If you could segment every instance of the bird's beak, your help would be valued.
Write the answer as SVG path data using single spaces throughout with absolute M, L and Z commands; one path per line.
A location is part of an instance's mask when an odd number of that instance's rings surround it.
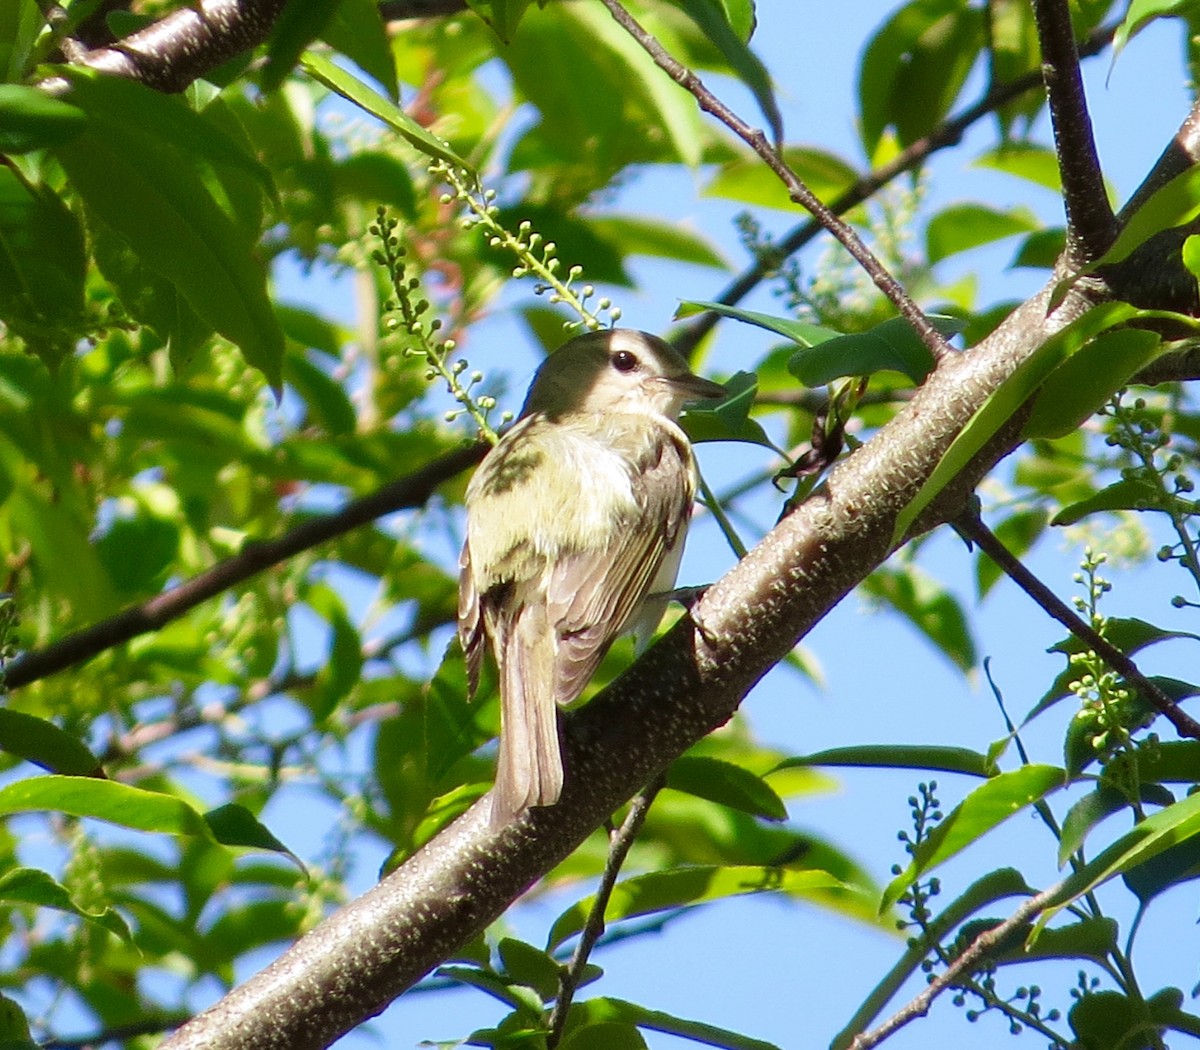
M 679 376 L 671 377 L 669 382 L 683 397 L 685 402 L 722 399 L 726 397 L 728 393 L 723 386 L 690 373 Z

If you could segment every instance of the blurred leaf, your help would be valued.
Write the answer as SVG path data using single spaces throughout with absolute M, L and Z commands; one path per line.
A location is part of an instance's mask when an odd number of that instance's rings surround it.
M 770 820 L 780 821 L 787 819 L 787 811 L 783 802 L 773 789 L 760 777 L 739 765 L 711 757 L 686 755 L 674 761 L 669 768 L 666 783 L 668 787 Z
M 180 545 L 180 530 L 177 524 L 141 509 L 132 517 L 116 517 L 95 544 L 97 554 L 117 589 L 127 593 L 137 593 L 161 586 L 173 564 Z
M 397 210 L 406 219 L 415 220 L 417 216 L 417 204 L 411 175 L 403 163 L 387 152 L 362 150 L 337 161 L 333 170 L 333 192 L 338 199 L 350 198 L 369 205 L 383 205 Z
M 1025 207 L 1001 211 L 976 203 L 964 203 L 951 206 L 937 213 L 930 221 L 926 230 L 926 250 L 930 263 L 935 263 L 955 254 L 1020 233 L 1027 233 L 1038 229 L 1040 223 L 1034 214 Z
M 285 381 L 296 391 L 306 404 L 310 417 L 309 422 L 319 425 L 329 437 L 354 434 L 357 423 L 357 413 L 344 385 L 301 353 L 290 352 L 285 356 L 283 373 Z
M 389 126 L 421 153 L 473 173 L 472 166 L 387 98 L 379 94 L 365 83 L 337 66 L 327 58 L 310 50 L 302 56 L 300 66 L 309 76 Z
M 100 761 L 82 741 L 51 722 L 33 715 L 0 707 L 0 749 L 37 765 L 53 773 L 89 777 L 104 777 Z
M 383 86 L 392 100 L 398 100 L 399 92 L 395 64 L 387 31 L 378 4 L 373 0 L 340 0 L 325 26 L 322 37 L 333 49 L 345 55 Z
M 35 42 L 46 22 L 46 18 L 35 0 L 13 0 L 8 3 L 0 4 L 0 82 L 16 82 L 24 79 Z
M 750 893 L 777 892 L 802 898 L 815 891 L 845 888 L 845 883 L 824 871 L 752 866 L 694 866 L 631 877 L 616 883 L 605 914 L 605 922 L 609 924 L 629 918 Z M 594 904 L 593 898 L 589 897 L 574 904 L 556 919 L 548 937 L 548 950 L 555 949 L 581 930 Z
M 1101 333 L 1052 371 L 1034 396 L 1032 409 L 1022 431 L 1023 435 L 1033 437 L 1061 437 L 1073 432 L 1097 411 L 1140 370 L 1161 354 L 1165 348 L 1158 333 L 1135 328 L 1126 328 Z
M 729 20 L 727 6 L 719 0 L 673 0 L 693 19 L 724 57 L 733 73 L 749 88 L 761 110 L 776 144 L 781 144 L 783 137 L 782 117 L 775 99 L 770 76 L 763 64 L 748 46 L 748 39 L 735 31 Z
M 267 61 L 260 75 L 261 88 L 265 91 L 276 91 L 296 66 L 303 51 L 323 33 L 334 13 L 343 3 L 312 3 L 307 0 L 287 0 L 272 26 L 267 48 Z
M 674 222 L 667 222 L 636 215 L 600 215 L 589 218 L 590 225 L 597 236 L 611 244 L 618 246 L 624 254 L 650 256 L 727 270 L 729 265 L 716 248 L 701 236 Z
M 468 6 L 473 10 L 493 29 L 500 41 L 506 44 L 511 41 L 523 15 L 530 4 L 530 0 L 467 0 Z
M 939 823 L 919 845 L 908 867 L 888 885 L 883 896 L 883 907 L 888 907 L 898 899 L 914 881 L 976 841 L 1019 811 L 1065 784 L 1064 769 L 1045 765 L 1028 765 L 1014 771 L 999 774 L 975 789 Z
M 1042 187 L 1057 195 L 1061 192 L 1061 178 L 1057 155 L 1054 150 L 1046 146 L 1025 142 L 1004 142 L 997 149 L 982 154 L 973 161 L 974 166 L 986 168 L 1012 175 Z
M 725 198 L 759 206 L 794 212 L 797 206 L 790 198 L 784 184 L 757 156 L 747 152 L 723 163 L 704 188 L 704 195 Z M 783 159 L 817 197 L 825 201 L 834 200 L 857 182 L 860 173 L 850 164 L 835 154 L 810 147 L 788 146 L 782 152 Z
M 0 901 L 19 903 L 49 908 L 71 914 L 102 927 L 128 943 L 132 943 L 132 934 L 125 920 L 110 907 L 100 912 L 93 912 L 76 904 L 69 891 L 44 871 L 26 867 L 18 867 L 7 870 L 0 877 Z
M 1060 869 L 1069 857 L 1081 848 L 1091 830 L 1109 816 L 1132 805 L 1125 793 L 1102 783 L 1096 789 L 1073 804 L 1063 820 L 1057 859 Z
M 1040 506 L 1026 510 L 1018 511 L 998 523 L 993 529 L 995 535 L 1011 553 L 1018 557 L 1025 555 L 1041 535 L 1047 524 L 1047 511 Z M 980 598 L 984 597 L 1004 575 L 1003 571 L 981 551 L 976 560 L 976 576 L 977 592 Z
M 1065 230 L 1061 227 L 1052 227 L 1031 234 L 1022 240 L 1009 268 L 1030 268 L 1052 270 L 1065 251 Z
M 868 156 L 873 156 L 886 127 L 895 127 L 900 144 L 906 147 L 932 130 L 950 111 L 983 44 L 983 24 L 981 12 L 949 0 L 912 0 L 885 22 L 867 44 L 860 66 L 858 86 L 861 136 Z
M 1131 39 L 1153 20 L 1178 14 L 1192 6 L 1189 0 L 1130 0 L 1124 19 L 1117 28 L 1113 41 L 1113 62 Z
M 902 571 L 885 568 L 878 569 L 867 577 L 860 586 L 863 591 L 902 615 L 928 639 L 939 651 L 964 672 L 972 670 L 977 665 L 977 654 L 967 618 L 959 602 L 938 582 L 912 565 Z
M 75 330 L 83 316 L 86 263 L 83 234 L 77 218 L 48 187 L 26 184 L 12 169 L 0 166 L 0 319 L 53 369 L 70 351 L 78 336 Z
M 985 755 L 963 748 L 934 745 L 915 745 L 887 744 L 883 745 L 861 745 L 829 749 L 809 755 L 789 758 L 779 764 L 778 769 L 795 767 L 824 766 L 911 769 L 958 773 L 984 778 L 995 776 L 998 772 L 994 764 Z
M 1168 509 L 1168 504 L 1161 487 L 1139 478 L 1120 480 L 1087 498 L 1064 507 L 1057 512 L 1051 520 L 1051 524 L 1059 526 L 1073 525 L 1090 514 L 1118 510 L 1129 510 Z
M 78 134 L 86 124 L 86 115 L 79 108 L 49 95 L 43 89 L 10 83 L 0 83 L 0 153 L 17 154 L 61 144 Z

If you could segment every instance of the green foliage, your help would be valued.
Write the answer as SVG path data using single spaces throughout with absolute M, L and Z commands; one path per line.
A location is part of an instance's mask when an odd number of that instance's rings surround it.
M 803 220 L 761 159 L 706 119 L 595 1 L 472 0 L 462 13 L 386 26 L 375 0 L 288 4 L 263 43 L 173 95 L 62 64 L 97 5 L 10 0 L 0 7 L 0 667 L 13 685 L 0 706 L 0 985 L 0 1045 L 25 1047 L 71 1034 L 82 1014 L 103 1034 L 138 1022 L 173 1027 L 203 989 L 228 985 L 327 916 L 357 888 L 355 866 L 373 850 L 395 867 L 488 789 L 498 717 L 491 671 L 468 704 L 462 655 L 451 646 L 463 479 L 448 479 L 416 507 L 373 504 L 372 519 L 259 563 L 264 543 L 294 534 L 509 419 L 530 364 L 491 327 L 519 317 L 537 348 L 551 350 L 571 328 L 613 325 L 644 296 L 646 259 L 664 260 L 689 275 L 680 320 L 714 314 L 738 334 L 726 400 L 684 416 L 691 440 L 734 443 L 746 477 L 704 496 L 709 510 L 753 545 L 792 504 L 769 485 L 785 458 L 795 500 L 817 492 L 828 467 L 903 411 L 935 361 L 872 283 L 827 252 L 794 254 L 773 223 Z M 1170 738 L 1161 711 L 1073 635 L 1054 648 L 1065 666 L 1020 704 L 1027 716 L 997 740 L 946 743 L 920 705 L 927 686 L 896 678 L 916 742 L 883 740 L 851 715 L 844 741 L 807 756 L 778 753 L 736 719 L 672 764 L 602 914 L 612 940 L 654 936 L 682 916 L 742 896 L 821 908 L 838 920 L 899 926 L 906 941 L 833 1043 L 844 1047 L 911 988 L 947 970 L 982 937 L 1003 934 L 953 985 L 969 1021 L 990 1013 L 1054 1046 L 1129 1047 L 1150 1030 L 1200 1031 L 1177 989 L 1142 990 L 1131 947 L 1139 933 L 1104 908 L 1120 892 L 1140 913 L 1200 875 L 1200 741 Z M 1101 551 L 1172 574 L 1176 612 L 1200 606 L 1200 560 L 1193 483 L 1200 417 L 1182 386 L 1126 396 L 1119 391 L 1195 331 L 1195 319 L 1107 301 L 1064 328 L 994 391 L 896 522 L 895 542 L 998 434 L 1021 435 L 1021 452 L 979 487 L 985 516 L 1014 555 L 1039 554 L 1052 525 L 1091 535 L 1076 612 L 1127 656 L 1182 657 L 1150 680 L 1181 705 L 1200 692 L 1187 662 L 1198 633 L 1158 619 L 1106 614 Z M 858 65 L 858 132 L 867 167 L 782 124 L 773 71 L 760 60 L 751 0 L 658 0 L 629 6 L 668 50 L 719 88 L 736 81 L 794 171 L 826 201 L 867 188 L 846 217 L 948 336 L 963 336 L 950 368 L 1013 309 L 972 273 L 982 250 L 1017 237 L 1014 266 L 1054 268 L 1065 234 L 1021 204 L 969 200 L 933 206 L 924 173 L 881 190 L 869 180 L 965 106 L 973 82 L 999 89 L 1039 68 L 1040 50 L 1029 4 L 916 0 L 879 11 Z M 438 974 L 498 1000 L 494 1027 L 460 1035 L 484 1046 L 544 1046 L 570 948 L 590 920 L 610 841 L 598 832 L 529 891 L 544 920 L 545 951 L 496 926 Z M 972 680 L 991 645 L 973 603 L 916 541 L 861 585 L 872 614 L 895 614 L 959 679 Z M 607 995 L 602 969 L 589 962 L 556 1045 L 578 1049 L 652 1046 L 653 1032 L 731 1050 L 769 1050 L 770 1043 L 719 1027 L 721 1004 L 694 1020 Z M 885 851 L 848 824 L 828 839 L 805 829 L 804 801 L 833 783 L 818 767 L 854 783 L 867 770 L 945 774 L 954 783 L 919 786 L 889 886 L 877 886 Z M 727 289 L 726 233 L 628 210 L 621 188 L 688 167 L 709 200 L 747 206 L 735 235 L 776 304 L 749 309 Z M 1036 140 L 1042 91 L 1006 96 L 961 155 L 1040 195 L 1061 193 L 1056 153 Z M 1053 299 L 1196 217 L 1200 185 L 1192 169 L 1157 190 L 1088 275 L 1060 275 Z M 21 655 L 134 622 L 52 674 L 23 678 Z M 1086 968 L 1069 1010 L 1028 978 L 1056 959 Z M 1038 892 L 1035 859 L 1065 868 L 1047 911 L 1008 927 L 1004 916 Z M 1196 15 L 1178 3 L 1153 0 L 1120 11 L 1118 50 L 1152 19 Z M 331 283 L 327 302 L 284 302 L 295 265 Z M 1016 867 L 985 859 L 1001 828 L 1023 840 Z M 993 602 L 1004 574 L 978 554 L 973 584 Z M 1105 21 L 1109 3 L 1072 4 L 1080 35 Z M 634 656 L 621 644 L 604 661 L 594 687 L 612 680 Z M 722 347 L 701 341 L 705 370 L 723 372 Z M 797 650 L 787 664 L 819 680 L 815 658 Z M 1040 839 L 1009 818 L 1020 813 L 1051 832 Z M 1182 247 L 1183 264 L 1200 273 L 1195 237 Z M 776 340 L 759 351 L 741 321 Z M 1042 751 L 1030 755 L 1024 738 L 1036 720 Z M 253 571 L 210 583 L 242 558 Z

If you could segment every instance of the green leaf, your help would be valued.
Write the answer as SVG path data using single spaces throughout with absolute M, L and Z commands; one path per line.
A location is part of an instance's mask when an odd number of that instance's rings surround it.
M 734 158 L 722 164 L 703 190 L 704 194 L 794 213 L 797 207 L 782 182 L 755 154 L 746 151 L 737 153 Z M 816 196 L 825 201 L 834 201 L 858 181 L 859 173 L 851 164 L 836 154 L 810 147 L 788 146 L 783 151 L 783 160 L 804 182 Z
M 308 0 L 288 0 L 272 27 L 267 49 L 267 62 L 260 76 L 261 89 L 265 91 L 276 91 L 295 67 L 302 53 L 324 31 L 336 8 L 332 2 L 313 3 Z
M 1188 639 L 1200 641 L 1200 635 L 1190 632 L 1166 629 L 1136 617 L 1114 617 L 1105 621 L 1104 636 L 1113 645 L 1128 655 L 1132 655 L 1149 645 L 1168 640 Z M 1088 645 L 1076 635 L 1071 634 L 1051 647 L 1046 651 L 1071 654 L 1088 651 Z
M 758 422 L 749 416 L 757 391 L 757 381 L 753 373 L 739 372 L 724 383 L 729 395 L 713 408 L 701 402 L 688 409 L 679 422 L 693 444 L 708 441 L 740 441 L 763 446 L 774 451 L 779 451 Z
M 41 89 L 17 84 L 0 84 L 0 153 L 15 154 L 58 145 L 69 140 L 82 130 L 86 122 L 86 115 L 77 107 L 49 95 Z
M 1045 188 L 1057 196 L 1061 193 L 1061 175 L 1056 153 L 1049 147 L 1020 142 L 1005 142 L 995 150 L 981 155 L 973 161 L 974 166 L 987 168 L 1009 174 Z
M 1028 552 L 1044 530 L 1048 522 L 1046 510 L 1039 506 L 1026 510 L 1018 511 L 998 523 L 993 529 L 996 536 L 1010 552 L 1019 557 Z M 976 562 L 976 574 L 977 592 L 980 598 L 984 597 L 1005 574 L 989 557 L 980 552 Z
M 491 27 L 502 43 L 509 44 L 531 0 L 467 0 L 468 6 L 479 15 L 482 20 Z
M 1171 846 L 1142 863 L 1131 868 L 1124 873 L 1123 880 L 1144 906 L 1167 889 L 1200 877 L 1200 835 L 1195 835 L 1185 841 Z
M 1121 262 L 1156 233 L 1188 223 L 1200 214 L 1200 170 L 1188 168 L 1155 191 L 1128 220 L 1107 252 L 1089 268 L 1089 272 Z
M 551 956 L 527 943 L 510 937 L 500 939 L 497 948 L 503 967 L 503 975 L 513 981 L 533 988 L 544 1001 L 551 1001 L 558 993 L 562 968 L 560 963 Z
M 83 315 L 86 258 L 83 234 L 78 219 L 49 187 L 27 184 L 9 167 L 0 167 L 0 319 L 53 369 L 70 352 L 78 336 L 75 329 Z
M 976 841 L 1013 815 L 1065 784 L 1065 773 L 1061 768 L 1044 765 L 1029 765 L 1011 772 L 999 774 L 971 792 L 932 832 L 919 846 L 906 870 L 889 884 L 883 895 L 882 908 L 890 907 L 914 881 Z
M 774 96 L 770 75 L 763 64 L 748 46 L 746 40 L 735 31 L 728 18 L 726 8 L 717 0 L 674 0 L 700 28 L 708 39 L 723 56 L 733 72 L 752 92 L 766 120 L 776 144 L 781 144 L 783 137 L 782 118 Z
M 788 368 L 804 384 L 811 387 L 823 385 L 843 376 L 869 375 L 882 371 L 897 371 L 907 376 L 915 383 L 921 383 L 934 365 L 932 354 L 905 319 L 897 317 L 884 322 L 865 332 L 842 335 L 795 353 L 789 361 Z M 935 329 L 945 336 L 951 336 L 961 331 L 965 325 L 962 319 L 940 315 L 929 315 L 928 319 Z
M 1035 215 L 1025 207 L 1001 211 L 977 203 L 963 203 L 946 208 L 931 219 L 926 230 L 926 251 L 931 264 L 958 253 L 1011 236 L 1036 230 L 1040 224 Z
M 990 873 L 980 878 L 929 922 L 928 937 L 941 943 L 957 925 L 982 908 L 998 900 L 1014 896 L 1026 896 L 1034 893 L 1017 869 L 1005 868 Z M 914 974 L 929 954 L 928 942 L 921 938 L 911 944 L 893 967 L 869 994 L 850 1021 L 832 1041 L 833 1050 L 845 1050 L 859 1033 L 866 1030 L 910 977 Z
M 805 756 L 791 757 L 780 763 L 775 769 L 816 766 L 856 767 L 924 770 L 956 773 L 985 778 L 994 776 L 999 772 L 986 755 L 964 748 L 935 745 L 860 745 L 830 749 Z
M 278 853 L 288 857 L 301 871 L 306 873 L 305 865 L 265 826 L 248 809 L 238 804 L 230 803 L 204 813 L 203 818 L 213 838 L 219 843 L 226 846 L 248 848 Z
M 98 912 L 89 911 L 77 905 L 66 888 L 57 882 L 46 872 L 34 868 L 18 867 L 9 870 L 0 876 L 0 901 L 13 902 L 48 908 L 74 915 L 108 930 L 127 943 L 132 943 L 132 934 L 125 920 L 111 908 Z
M 343 54 L 382 85 L 392 100 L 397 100 L 399 96 L 395 59 L 378 3 L 373 0 L 340 0 L 331 18 L 326 25 L 322 37 L 333 49 Z
M 1060 509 L 1051 520 L 1051 524 L 1062 526 L 1074 524 L 1090 514 L 1120 510 L 1167 510 L 1169 501 L 1162 488 L 1143 479 L 1134 478 L 1121 480 L 1090 496 Z
M 0 789 L 0 814 L 40 811 L 62 812 L 75 817 L 87 817 L 134 830 L 177 835 L 210 837 L 208 825 L 198 812 L 178 797 L 92 777 L 50 775 L 17 781 Z
M 921 512 L 970 461 L 1013 415 L 1056 367 L 1102 331 L 1128 319 L 1136 312 L 1134 307 L 1117 301 L 1099 305 L 1058 332 L 1019 365 L 989 396 L 955 438 L 914 498 L 897 517 L 893 533 L 893 543 L 898 542 Z
M 901 570 L 882 568 L 872 573 L 861 585 L 863 592 L 888 605 L 903 616 L 961 670 L 967 673 L 977 665 L 977 656 L 968 621 L 958 600 L 937 581 L 913 566 Z
M 641 216 L 604 215 L 588 218 L 594 233 L 609 243 L 618 246 L 624 254 L 657 257 L 726 270 L 730 267 L 717 248 L 703 238 L 674 222 L 664 222 Z
M 16 82 L 25 78 L 37 38 L 46 24 L 46 17 L 35 0 L 12 0 L 0 5 L 0 82 Z
M 1091 830 L 1110 815 L 1130 807 L 1130 801 L 1125 793 L 1102 783 L 1098 788 L 1073 804 L 1063 820 L 1057 859 L 1060 869 L 1069 857 L 1081 848 Z
M 100 762 L 83 742 L 51 722 L 29 714 L 0 707 L 0 749 L 55 773 L 88 777 L 104 777 Z
M 1141 329 L 1125 328 L 1101 333 L 1052 371 L 1034 398 L 1031 413 L 1022 430 L 1024 437 L 1058 438 L 1072 433 L 1097 411 L 1140 370 L 1167 349 L 1157 333 Z
M 1053 904 L 1042 913 L 1035 928 L 1039 931 L 1059 912 L 1071 903 L 1115 876 L 1128 872 L 1170 848 L 1189 841 L 1200 834 L 1200 792 L 1186 798 L 1148 817 L 1114 842 L 1090 862 L 1070 875 L 1053 898 Z
M 1181 13 L 1194 6 L 1193 0 L 1131 0 L 1124 18 L 1118 27 L 1113 40 L 1113 61 L 1136 34 L 1153 20 Z
M 840 337 L 840 333 L 814 325 L 787 318 L 742 309 L 711 301 L 697 300 L 680 301 L 673 319 L 678 320 L 709 311 L 754 325 L 783 336 L 804 347 L 810 347 Z
M 585 1046 L 601 1050 L 610 1045 L 615 1048 L 624 1044 L 609 1044 L 605 1042 L 578 1042 L 587 1032 L 612 1033 L 619 1025 L 629 1025 L 674 1036 L 724 1050 L 779 1050 L 773 1044 L 725 1029 L 646 1008 L 628 1001 L 609 997 L 599 997 L 573 1004 L 562 1045 L 580 1050 Z
M 423 154 L 446 162 L 474 174 L 474 168 L 456 153 L 444 142 L 433 135 L 389 99 L 381 95 L 365 83 L 339 67 L 322 55 L 309 51 L 302 56 L 300 66 L 312 78 L 386 124 Z
M 761 777 L 734 763 L 711 757 L 686 755 L 673 762 L 669 769 L 666 782 L 668 788 L 680 791 L 767 819 L 780 821 L 787 819 L 787 810 L 781 798 Z
M 1053 270 L 1065 250 L 1065 230 L 1060 227 L 1053 227 L 1036 232 L 1023 239 L 1011 263 L 1009 268 L 1029 268 Z
M 56 155 L 90 210 L 125 238 L 142 263 L 171 282 L 201 318 L 240 348 L 248 363 L 262 371 L 273 385 L 278 387 L 284 340 L 267 291 L 266 269 L 256 256 L 254 246 L 217 202 L 201 175 L 180 160 L 172 141 L 158 136 L 176 133 L 190 122 L 180 121 L 178 128 L 145 120 L 141 114 L 104 106 L 106 96 L 80 92 L 91 119 L 87 131 L 56 149 Z
M 705 865 L 655 872 L 622 880 L 615 886 L 605 913 L 607 923 L 751 893 L 778 892 L 804 897 L 818 891 L 845 890 L 845 883 L 824 871 L 758 866 L 715 866 Z M 582 930 L 594 904 L 594 898 L 589 897 L 574 904 L 556 919 L 549 934 L 547 950 L 553 950 Z

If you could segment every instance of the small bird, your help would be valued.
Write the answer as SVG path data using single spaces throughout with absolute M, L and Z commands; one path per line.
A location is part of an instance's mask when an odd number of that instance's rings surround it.
M 466 490 L 467 535 L 460 559 L 458 633 L 466 658 L 469 694 L 476 691 L 488 637 L 500 671 L 501 735 L 491 814 L 492 826 L 503 826 L 530 807 L 554 805 L 560 795 L 564 778 L 557 709 L 578 698 L 613 641 L 628 632 L 647 640 L 658 625 L 677 572 L 696 490 L 696 468 L 689 443 L 676 421 L 685 402 L 725 397 L 723 387 L 692 374 L 683 358 L 660 338 L 640 331 L 615 329 L 579 335 L 549 356 L 536 373 L 519 419 L 484 459 Z

